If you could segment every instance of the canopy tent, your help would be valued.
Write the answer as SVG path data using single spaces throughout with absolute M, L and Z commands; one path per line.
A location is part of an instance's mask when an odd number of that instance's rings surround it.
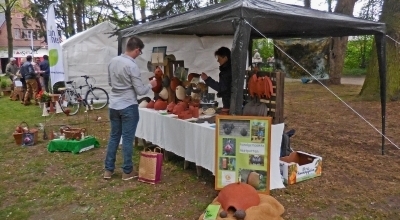
M 226 2 L 162 18 L 121 30 L 119 33 L 118 52 L 122 53 L 123 42 L 131 36 L 136 35 L 141 36 L 155 34 L 159 36 L 164 34 L 173 35 L 190 35 L 205 36 L 228 35 L 233 36 L 232 51 L 232 76 L 233 76 L 230 114 L 242 114 L 244 76 L 250 51 L 248 49 L 251 38 L 257 38 L 263 36 L 257 30 L 267 37 L 276 38 L 306 37 L 310 38 L 321 37 L 333 37 L 363 35 L 374 35 L 377 49 L 379 69 L 382 123 L 382 134 L 385 134 L 386 96 L 386 71 L 385 24 L 356 18 L 349 16 L 334 13 L 330 13 L 276 2 L 260 0 L 232 0 Z M 382 136 L 382 148 L 384 144 L 384 136 Z
M 115 30 L 116 26 L 110 22 L 106 21 L 75 35 L 61 43 L 63 54 L 63 58 L 65 74 L 65 80 L 73 80 L 78 82 L 76 83 L 80 85 L 85 81 L 79 76 L 86 75 L 91 76 L 95 79 L 96 83 L 95 85 L 104 89 L 109 93 L 111 88 L 108 84 L 108 74 L 107 69 L 109 61 L 114 57 L 117 56 L 118 51 L 117 50 L 118 41 L 116 36 L 110 38 L 110 36 Z

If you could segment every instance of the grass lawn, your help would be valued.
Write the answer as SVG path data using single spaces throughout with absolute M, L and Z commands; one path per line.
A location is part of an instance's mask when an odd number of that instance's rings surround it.
M 105 149 L 109 128 L 106 110 L 91 112 L 87 117 L 82 111 L 79 115 L 70 117 L 60 114 L 47 119 L 47 134 L 65 124 L 88 128 L 89 134 L 95 135 L 101 143 L 101 147 L 76 155 L 69 153 L 50 153 L 46 151 L 47 140 L 42 140 L 43 132 L 39 132 L 39 143 L 32 147 L 22 147 L 15 144 L 12 133 L 16 126 L 25 121 L 32 127 L 45 121 L 39 106 L 23 106 L 17 101 L 12 101 L 3 96 L 0 100 L 0 165 L 4 168 L 0 175 L 0 219 L 129 219 L 142 220 L 158 219 L 189 220 L 197 219 L 205 208 L 216 196 L 213 177 L 209 172 L 203 171 L 204 175 L 198 179 L 193 165 L 187 170 L 183 170 L 183 159 L 176 156 L 164 164 L 162 183 L 155 185 L 146 184 L 135 181 L 122 181 L 120 169 L 111 181 L 102 180 Z M 381 140 L 378 133 L 370 127 L 319 85 L 295 83 L 285 84 L 285 115 L 288 128 L 296 129 L 296 134 L 292 139 L 292 148 L 323 156 L 323 171 L 321 177 L 290 186 L 285 189 L 272 191 L 272 195 L 285 206 L 285 219 L 400 219 L 400 176 L 396 174 L 400 171 L 400 151 L 387 143 L 385 156 L 380 155 Z M 380 128 L 380 103 L 361 101 L 357 96 L 360 86 L 331 86 L 334 91 L 373 124 Z M 400 107 L 398 102 L 392 102 L 388 104 L 387 125 L 387 135 L 396 143 L 400 143 Z M 121 165 L 121 152 L 118 152 L 117 167 Z M 135 163 L 138 163 L 138 147 L 135 151 Z M 100 115 L 102 120 L 94 121 Z

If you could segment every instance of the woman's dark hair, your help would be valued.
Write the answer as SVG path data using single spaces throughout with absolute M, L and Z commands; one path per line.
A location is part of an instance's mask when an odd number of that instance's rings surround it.
M 217 56 L 217 55 L 221 57 L 227 57 L 229 62 L 231 59 L 231 53 L 230 49 L 229 49 L 226 47 L 221 47 L 216 51 L 215 51 L 214 55 Z

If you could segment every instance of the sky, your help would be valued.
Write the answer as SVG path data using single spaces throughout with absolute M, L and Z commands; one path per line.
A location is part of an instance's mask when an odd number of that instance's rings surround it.
M 326 0 L 311 0 L 311 8 L 314 9 L 324 11 L 328 11 L 328 6 L 326 2 Z M 364 5 L 367 0 L 359 0 L 355 5 L 353 16 L 358 17 L 359 14 L 363 5 Z M 297 5 L 304 6 L 304 0 L 273 0 L 276 2 L 281 2 L 281 3 Z M 333 4 L 335 5 L 332 5 L 333 11 L 336 3 Z

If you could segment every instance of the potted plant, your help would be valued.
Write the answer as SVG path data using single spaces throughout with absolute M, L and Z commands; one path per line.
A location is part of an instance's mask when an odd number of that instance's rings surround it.
M 36 99 L 41 103 L 45 103 L 44 104 L 49 102 L 51 101 L 51 97 L 50 94 L 42 90 L 43 91 L 41 91 L 36 95 Z

